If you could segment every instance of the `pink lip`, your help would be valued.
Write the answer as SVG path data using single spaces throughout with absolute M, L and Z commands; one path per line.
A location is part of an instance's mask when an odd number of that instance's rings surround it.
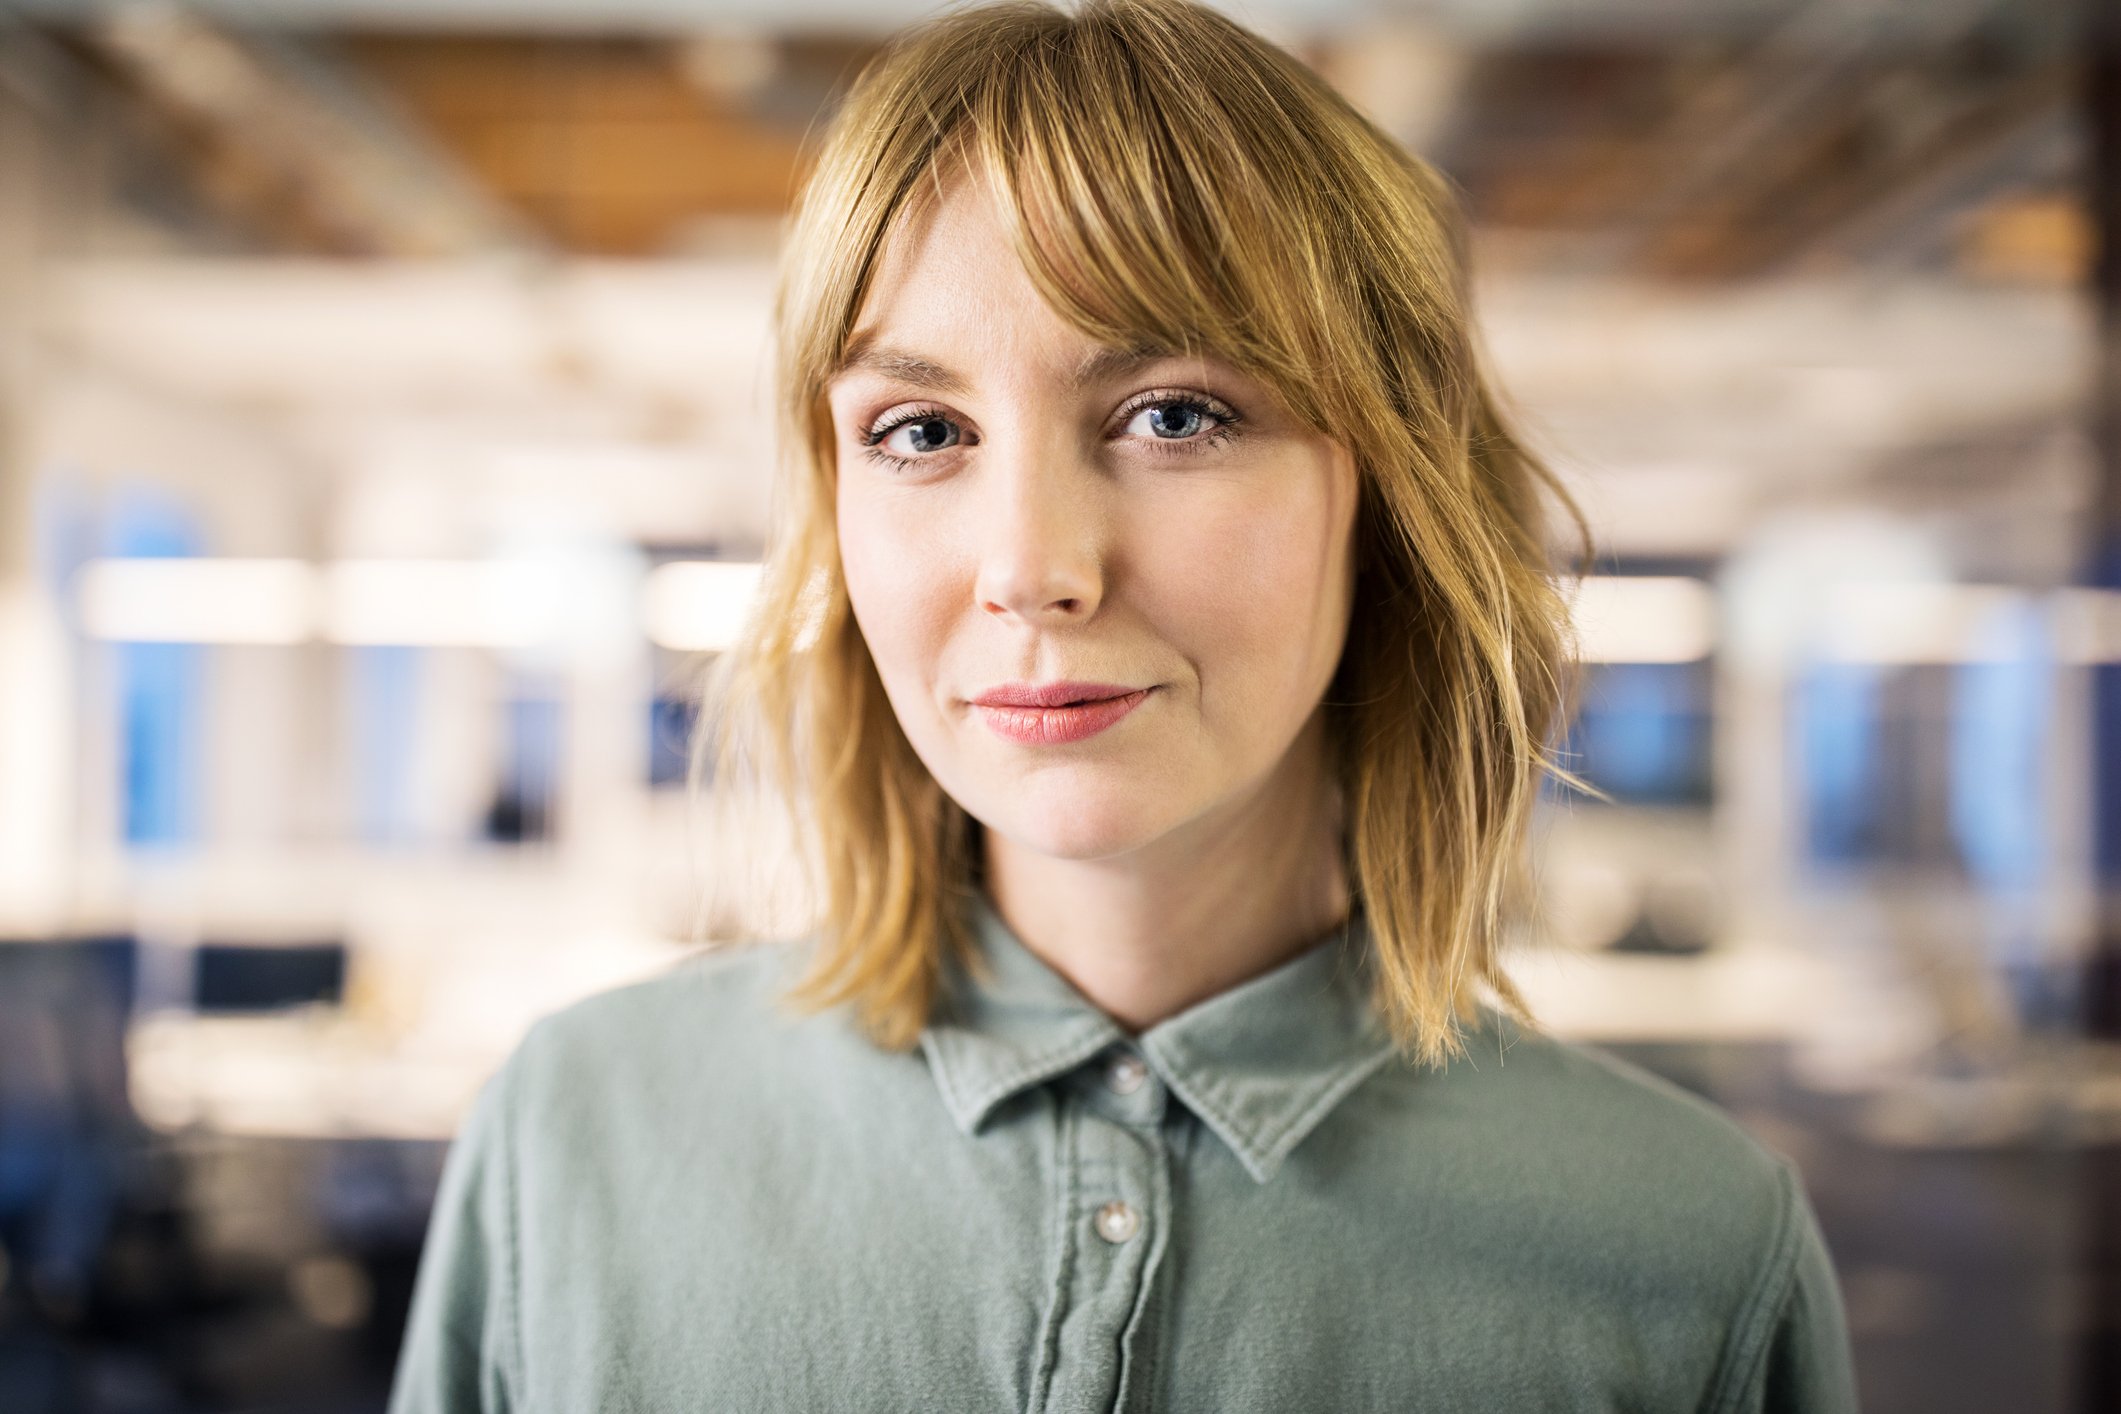
M 974 703 L 986 723 L 998 735 L 1023 744 L 1050 745 L 1080 741 L 1110 728 L 1131 713 L 1154 689 L 1145 688 L 1097 700 L 1079 701 L 1074 705 L 1038 706 L 1009 705 L 990 701 L 998 693 L 989 693 Z M 1080 685 L 1061 684 L 1072 689 Z
M 1031 708 L 1059 708 L 1125 696 L 1137 690 L 1128 685 L 1068 680 L 1060 680 L 1044 684 L 1020 683 L 1003 684 L 971 699 L 975 705 Z

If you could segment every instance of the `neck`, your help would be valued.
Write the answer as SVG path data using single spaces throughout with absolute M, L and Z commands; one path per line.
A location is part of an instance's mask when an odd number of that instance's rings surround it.
M 1124 856 L 1095 860 L 1059 859 L 1020 848 L 991 830 L 983 831 L 986 887 L 998 914 L 1026 946 L 1132 1034 L 1289 960 L 1338 928 L 1346 919 L 1351 899 L 1341 852 L 1342 802 L 1327 765 L 1323 716 L 1315 714 L 1269 779 L 1248 797 Z

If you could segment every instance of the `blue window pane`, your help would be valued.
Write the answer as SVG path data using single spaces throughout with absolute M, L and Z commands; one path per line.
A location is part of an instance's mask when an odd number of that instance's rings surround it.
M 659 695 L 650 702 L 650 731 L 649 776 L 651 785 L 656 787 L 682 785 L 687 781 L 693 730 L 697 719 L 697 703 L 683 698 Z
M 1622 803 L 1705 805 L 1711 799 L 1711 671 L 1705 662 L 1670 664 L 1605 664 L 1586 666 L 1580 707 L 1563 747 L 1562 763 Z
M 130 846 L 164 846 L 196 843 L 200 830 L 202 779 L 200 716 L 205 649 L 195 644 L 126 643 L 115 646 L 123 836 Z M 129 487 L 116 491 L 105 530 L 106 554 L 132 558 L 183 557 L 201 553 L 197 522 L 187 509 L 153 488 Z
M 1997 616 L 1988 625 L 1990 655 L 1957 667 L 1951 753 L 1951 810 L 1954 835 L 1966 864 L 1979 881 L 1996 888 L 2022 887 L 2038 880 L 2046 858 L 2048 805 L 2042 780 L 2052 713 L 2055 665 L 2039 610 L 2029 603 Z
M 564 706 L 556 694 L 523 681 L 504 703 L 504 741 L 501 773 L 486 821 L 488 837 L 502 842 L 530 842 L 551 838 L 564 726 Z
M 407 646 L 375 646 L 350 649 L 348 685 L 352 700 L 352 744 L 359 833 L 365 841 L 382 844 L 411 840 L 417 833 L 413 796 L 413 766 L 416 747 L 423 650 Z
M 1805 838 L 1810 859 L 1822 863 L 1851 863 L 1874 857 L 1880 848 L 1881 756 L 1880 746 L 1881 668 L 1873 663 L 1834 663 L 1815 664 L 1796 683 L 1800 765 L 1805 787 Z

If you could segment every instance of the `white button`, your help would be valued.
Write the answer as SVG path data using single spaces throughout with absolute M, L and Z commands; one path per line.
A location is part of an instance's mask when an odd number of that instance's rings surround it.
M 1118 1094 L 1130 1094 L 1139 1089 L 1147 1077 L 1148 1067 L 1141 1058 L 1131 1053 L 1121 1053 L 1110 1062 L 1106 1075 L 1106 1082 L 1109 1089 Z
M 1139 1216 L 1133 1208 L 1123 1201 L 1113 1200 L 1102 1206 L 1095 1215 L 1094 1224 L 1100 1236 L 1115 1244 L 1125 1242 L 1135 1234 L 1139 1227 Z

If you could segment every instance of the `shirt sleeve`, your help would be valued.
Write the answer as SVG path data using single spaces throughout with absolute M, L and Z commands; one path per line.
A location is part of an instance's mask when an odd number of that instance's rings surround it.
M 1856 1414 L 1858 1405 L 1844 1308 L 1831 1258 L 1801 1180 L 1790 1161 L 1781 1158 L 1782 1213 L 1773 1246 L 1762 1273 L 1756 1316 L 1738 1334 L 1736 1360 L 1721 1396 L 1707 1405 L 1718 1414 Z
M 508 1110 L 507 1065 L 480 1090 L 446 1157 L 423 1247 L 387 1414 L 503 1414 L 517 1407 L 514 1183 Z
M 1797 1241 L 1793 1274 L 1771 1337 L 1762 1372 L 1759 1406 L 1763 1414 L 1856 1414 L 1858 1405 L 1844 1305 L 1833 1266 L 1814 1212 L 1793 1171 L 1788 1178 Z

